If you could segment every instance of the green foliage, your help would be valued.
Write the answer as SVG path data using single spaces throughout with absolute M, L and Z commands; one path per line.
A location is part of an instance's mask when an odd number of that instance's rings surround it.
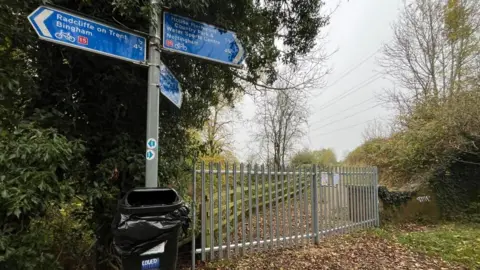
M 0 228 L 0 269 L 61 269 L 64 262 L 71 265 L 79 265 L 87 254 L 93 241 L 91 228 L 86 219 L 74 216 L 83 213 L 83 205 L 79 203 L 71 204 L 78 188 L 84 185 L 83 180 L 85 176 L 87 163 L 83 156 L 85 149 L 81 142 L 68 140 L 53 129 L 44 129 L 38 128 L 31 124 L 22 124 L 12 131 L 4 130 L 0 132 Z
M 429 186 L 435 195 L 443 217 L 449 219 L 468 218 L 472 216 L 464 212 L 479 201 L 480 187 L 479 177 L 480 153 L 478 146 L 480 142 L 480 119 L 475 116 L 480 114 L 480 109 L 478 105 L 480 101 L 480 89 L 459 93 L 453 98 L 441 104 L 432 101 L 416 106 L 411 115 L 400 116 L 399 120 L 403 122 L 405 127 L 387 139 L 374 139 L 366 142 L 351 153 L 346 160 L 350 163 L 361 163 L 379 166 L 380 180 L 384 185 L 398 187 L 413 183 Z
M 315 150 L 311 150 L 305 149 L 296 153 L 291 160 L 291 164 L 296 166 L 303 165 L 317 164 L 325 166 L 331 166 L 337 164 L 337 159 L 333 149 L 328 148 L 328 149 Z
M 58 135 L 54 129 L 38 129 L 31 125 L 21 125 L 12 132 L 4 130 L 0 134 L 0 188 L 1 192 L 0 219 L 8 227 L 9 221 L 19 219 L 24 220 L 43 212 L 51 202 L 63 202 L 74 194 L 74 185 L 80 182 L 84 176 L 85 170 L 85 161 L 82 155 L 84 151 L 83 145 L 77 141 L 68 141 L 65 137 Z M 16 229 L 14 225 L 11 229 Z
M 434 229 L 421 232 L 400 233 L 397 237 L 398 241 L 403 244 L 408 246 L 414 250 L 424 252 L 431 255 L 439 256 L 448 261 L 461 263 L 472 269 L 478 269 L 480 266 L 480 228 L 476 225 L 444 225 Z
M 49 206 L 45 212 L 45 216 L 32 219 L 24 232 L 13 237 L 4 235 L 0 237 L 0 244 L 6 247 L 4 256 L 0 256 L 0 265 L 7 267 L 4 269 L 68 269 L 73 266 L 76 269 L 92 269 L 94 261 L 92 259 L 94 243 L 94 236 L 90 226 L 85 218 L 84 206 L 78 202 L 70 202 L 57 206 Z

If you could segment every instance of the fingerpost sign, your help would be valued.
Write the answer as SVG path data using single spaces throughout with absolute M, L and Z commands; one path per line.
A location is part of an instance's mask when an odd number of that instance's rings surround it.
M 163 17 L 163 49 L 196 57 L 234 66 L 241 66 L 245 56 L 245 52 L 239 40 L 234 32 L 222 29 L 215 26 L 193 20 L 189 18 L 176 15 L 168 12 L 164 12 Z
M 44 6 L 40 6 L 27 17 L 29 21 L 38 35 L 40 39 L 51 42 L 116 58 L 142 64 L 146 63 L 146 38 L 139 35 L 129 32 L 74 14 L 50 7 Z

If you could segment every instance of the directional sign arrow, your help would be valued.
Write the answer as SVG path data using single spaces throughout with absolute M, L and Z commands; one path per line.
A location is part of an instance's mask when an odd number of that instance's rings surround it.
M 147 150 L 146 155 L 146 159 L 149 160 L 153 160 L 155 156 L 155 154 L 153 150 Z
M 143 64 L 146 60 L 146 39 L 139 35 L 110 26 L 104 24 L 78 15 L 73 14 L 51 7 L 40 6 L 27 17 L 29 21 L 40 38 L 40 39 L 108 56 Z
M 163 48 L 172 51 L 188 55 L 218 62 L 235 66 L 240 66 L 246 57 L 244 48 L 234 32 L 222 29 L 215 26 L 193 20 L 189 18 L 176 15 L 168 12 L 164 12 L 163 19 Z
M 148 139 L 147 143 L 147 147 L 151 149 L 153 149 L 157 147 L 157 143 L 155 139 L 151 138 L 149 139 Z

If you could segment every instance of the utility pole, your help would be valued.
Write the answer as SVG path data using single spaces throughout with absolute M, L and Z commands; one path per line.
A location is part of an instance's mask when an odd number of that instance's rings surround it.
M 152 11 L 151 18 L 151 22 L 149 34 L 149 52 L 148 63 L 149 67 L 148 80 L 147 128 L 146 137 L 146 160 L 145 183 L 146 187 L 158 187 L 158 139 L 159 117 L 160 93 L 160 66 L 161 62 L 160 58 L 161 30 L 160 20 L 158 10 L 158 0 L 151 0 Z

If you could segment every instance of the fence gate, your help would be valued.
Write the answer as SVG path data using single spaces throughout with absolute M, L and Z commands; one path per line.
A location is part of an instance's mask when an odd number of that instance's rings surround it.
M 193 179 L 192 226 L 194 233 L 192 237 L 192 270 L 195 266 L 195 255 L 199 254 L 202 261 L 226 258 L 271 249 L 320 243 L 320 239 L 334 233 L 344 233 L 379 225 L 378 194 L 378 175 L 376 167 L 328 167 L 312 166 L 275 168 L 268 166 L 220 163 L 201 163 L 194 168 Z M 200 239 L 200 243 L 196 243 L 196 239 Z

